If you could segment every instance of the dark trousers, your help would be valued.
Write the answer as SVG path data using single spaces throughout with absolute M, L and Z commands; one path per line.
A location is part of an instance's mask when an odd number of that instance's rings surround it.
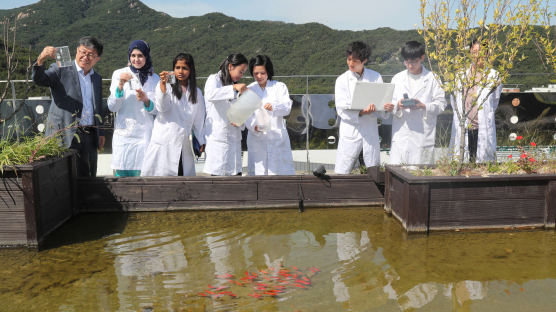
M 79 141 L 75 136 L 70 147 L 71 148 L 77 150 L 77 177 L 96 177 L 98 155 L 97 148 L 98 142 L 97 129 L 90 127 L 78 127 L 76 134 L 79 136 Z
M 469 152 L 469 158 L 470 162 L 474 163 L 476 160 L 477 151 L 478 135 L 478 129 L 467 129 L 468 146 Z
M 184 176 L 183 171 L 182 159 L 182 155 L 180 152 L 180 157 L 178 169 L 178 173 L 177 176 Z

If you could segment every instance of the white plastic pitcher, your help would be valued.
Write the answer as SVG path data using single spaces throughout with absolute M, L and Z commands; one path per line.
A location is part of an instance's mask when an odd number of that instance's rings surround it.
M 271 127 L 271 118 L 267 110 L 262 107 L 258 108 L 255 112 L 256 125 L 259 131 L 263 132 L 267 132 Z
M 229 121 L 238 125 L 243 124 L 253 113 L 256 109 L 260 108 L 262 103 L 260 97 L 254 92 L 248 89 L 239 96 L 239 97 L 230 107 L 227 111 L 226 115 Z

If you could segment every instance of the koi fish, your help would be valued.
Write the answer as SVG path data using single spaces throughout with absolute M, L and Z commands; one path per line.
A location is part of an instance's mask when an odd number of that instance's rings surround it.
M 217 278 L 227 279 L 229 278 L 233 278 L 233 275 L 228 273 L 221 275 L 216 275 Z
M 216 287 L 215 290 L 215 291 L 219 291 L 230 287 L 228 286 L 218 286 L 220 287 Z
M 310 285 L 310 282 L 302 281 L 304 280 L 297 280 L 294 282 L 299 283 L 306 285 Z

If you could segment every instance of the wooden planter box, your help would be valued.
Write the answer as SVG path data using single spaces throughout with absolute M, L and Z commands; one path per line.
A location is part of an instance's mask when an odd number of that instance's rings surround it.
M 461 176 L 455 177 L 429 177 L 415 176 L 398 166 L 391 166 L 387 165 L 385 176 L 385 211 L 395 216 L 402 224 L 407 232 L 417 232 L 426 233 L 433 230 L 483 229 L 498 228 L 532 227 L 555 228 L 556 216 L 556 175 L 539 175 L 535 174 L 521 175 L 509 175 L 485 177 L 477 176 L 465 177 Z
M 75 157 L 73 152 L 69 152 L 62 157 L 41 161 L 26 165 L 16 166 L 15 170 L 4 166 L 4 173 L 0 175 L 1 180 L 0 187 L 0 246 L 7 247 L 23 246 L 38 248 L 47 235 L 60 226 L 74 214 L 75 200 Z
M 175 210 L 211 210 L 234 209 L 268 209 L 285 208 L 300 209 L 312 207 L 336 207 L 340 208 L 349 206 L 382 207 L 384 203 L 383 197 L 376 185 L 367 175 L 332 175 L 328 181 L 319 179 L 311 175 L 292 176 L 200 177 L 143 177 L 121 178 L 104 177 L 90 178 L 77 178 L 78 198 L 77 206 L 80 212 L 170 211 Z
M 367 172 L 370 178 L 377 184 L 384 184 L 385 180 L 385 171 L 380 169 L 380 166 L 373 166 L 367 168 Z

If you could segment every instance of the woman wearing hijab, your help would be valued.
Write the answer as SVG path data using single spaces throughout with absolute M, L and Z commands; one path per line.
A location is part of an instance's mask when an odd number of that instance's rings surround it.
M 111 94 L 108 99 L 108 106 L 109 110 L 116 113 L 112 143 L 112 160 L 111 167 L 115 172 L 115 177 L 140 176 L 144 153 L 149 143 L 153 126 L 154 104 L 155 89 L 160 77 L 153 72 L 149 46 L 145 41 L 137 40 L 131 43 L 128 50 L 129 66 L 115 71 L 112 76 L 112 81 L 110 89 Z

